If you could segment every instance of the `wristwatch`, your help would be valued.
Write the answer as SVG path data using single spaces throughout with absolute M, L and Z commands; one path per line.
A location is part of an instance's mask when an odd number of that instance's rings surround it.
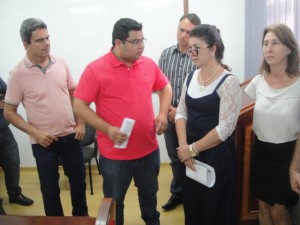
M 197 155 L 197 154 L 193 149 L 192 143 L 190 146 L 189 144 L 189 152 L 191 156 L 192 157 L 196 157 Z

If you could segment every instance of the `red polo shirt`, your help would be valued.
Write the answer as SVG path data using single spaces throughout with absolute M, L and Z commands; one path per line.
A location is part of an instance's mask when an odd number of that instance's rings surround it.
M 168 80 L 153 60 L 143 56 L 138 59 L 129 67 L 114 56 L 112 52 L 109 53 L 89 64 L 84 71 L 81 77 L 78 85 L 74 93 L 74 96 L 85 101 L 95 103 L 97 115 L 113 126 L 120 127 L 124 118 L 127 117 L 135 120 L 135 124 L 133 129 L 126 149 L 115 149 L 112 141 L 106 135 L 101 132 L 97 131 L 97 137 L 100 151 L 103 156 L 110 159 L 119 160 L 127 160 L 140 158 L 149 154 L 158 148 L 155 130 L 155 119 L 152 100 L 152 93 L 162 89 L 168 84 Z

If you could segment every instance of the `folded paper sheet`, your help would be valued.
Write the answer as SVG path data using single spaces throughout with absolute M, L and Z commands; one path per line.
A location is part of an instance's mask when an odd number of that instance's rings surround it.
M 128 136 L 127 140 L 121 144 L 115 144 L 114 147 L 116 148 L 123 149 L 127 148 L 128 141 L 134 126 L 135 122 L 135 120 L 128 118 L 124 118 L 122 125 L 120 129 L 120 131 L 127 134 Z
M 196 170 L 193 170 L 188 167 L 186 167 L 186 175 L 192 179 L 210 188 L 211 187 L 214 185 L 216 177 L 215 178 L 215 173 L 214 168 L 202 162 L 195 160 L 196 164 L 195 165 Z

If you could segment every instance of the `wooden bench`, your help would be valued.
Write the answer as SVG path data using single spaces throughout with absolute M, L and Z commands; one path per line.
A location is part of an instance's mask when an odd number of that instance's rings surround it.
M 102 198 L 99 209 L 96 217 L 86 216 L 82 217 L 76 216 L 28 216 L 6 215 L 0 215 L 0 224 L 3 225 L 115 225 L 115 205 L 114 201 L 110 198 Z

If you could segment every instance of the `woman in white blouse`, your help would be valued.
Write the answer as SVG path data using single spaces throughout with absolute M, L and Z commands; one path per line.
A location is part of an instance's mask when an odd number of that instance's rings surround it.
M 241 93 L 238 78 L 230 73 L 228 66 L 222 63 L 224 51 L 224 46 L 218 29 L 212 25 L 203 24 L 194 28 L 190 33 L 190 47 L 189 52 L 194 62 L 200 69 L 191 72 L 187 77 L 184 84 L 180 101 L 178 107 L 176 117 L 176 129 L 179 141 L 178 154 L 180 160 L 191 169 L 195 169 L 195 159 L 210 165 L 214 168 L 216 176 L 216 181 L 213 187 L 210 188 L 203 185 L 183 174 L 182 193 L 186 225 L 232 225 L 236 223 L 236 152 L 232 134 L 235 128 L 241 106 Z
M 300 129 L 300 101 L 299 56 L 299 49 L 294 35 L 288 26 L 281 24 L 276 24 L 265 28 L 262 41 L 263 57 L 263 61 L 260 70 L 261 74 L 254 77 L 245 90 L 248 95 L 257 101 L 254 108 L 253 129 L 255 135 L 254 142 L 251 154 L 250 177 L 250 185 L 252 193 L 258 198 L 259 212 L 259 220 L 260 224 L 269 225 L 281 224 L 282 225 L 292 225 L 288 209 L 298 203 L 298 195 L 291 190 L 289 179 L 289 167 L 293 154 L 298 133 Z

